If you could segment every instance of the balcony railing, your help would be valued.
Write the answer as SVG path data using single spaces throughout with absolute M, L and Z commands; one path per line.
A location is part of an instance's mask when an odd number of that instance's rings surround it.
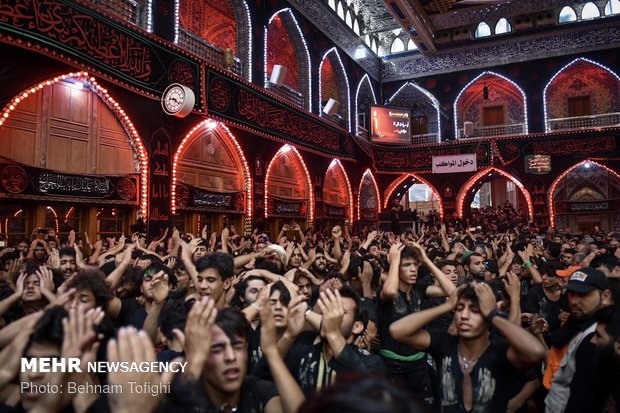
M 411 137 L 411 144 L 413 145 L 438 143 L 438 134 L 436 133 L 427 133 L 429 134 L 413 135 Z
M 267 90 L 284 99 L 304 109 L 304 95 L 296 90 L 290 88 L 285 85 L 279 86 L 276 84 L 268 82 L 267 86 Z
M 149 19 L 148 0 L 90 0 L 93 4 L 98 6 L 110 13 L 133 24 L 137 25 L 146 30 L 150 30 L 149 23 Z
M 205 60 L 215 66 L 224 68 L 224 52 L 219 48 L 211 44 L 197 36 L 179 27 L 178 45 L 184 48 Z M 234 57 L 232 67 L 229 69 L 234 73 L 240 76 L 243 76 L 243 71 L 241 61 L 236 57 Z
M 512 136 L 517 135 L 522 135 L 526 133 L 524 123 L 520 123 L 518 124 L 504 125 L 482 126 L 478 126 L 474 127 L 473 134 L 470 136 L 465 136 L 463 128 L 458 130 L 458 138 L 461 139 L 465 138 L 484 137 Z
M 575 130 L 576 129 L 589 129 L 593 128 L 606 127 L 620 126 L 620 113 L 616 112 L 617 113 L 610 113 L 595 115 L 572 117 L 549 119 L 547 121 L 547 131 Z

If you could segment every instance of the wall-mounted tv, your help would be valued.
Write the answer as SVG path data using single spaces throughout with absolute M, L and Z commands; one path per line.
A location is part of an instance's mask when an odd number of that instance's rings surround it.
M 370 110 L 371 136 L 371 141 L 376 143 L 395 144 L 407 145 L 411 144 L 410 127 L 411 127 L 410 112 L 408 109 L 383 106 L 371 106 Z

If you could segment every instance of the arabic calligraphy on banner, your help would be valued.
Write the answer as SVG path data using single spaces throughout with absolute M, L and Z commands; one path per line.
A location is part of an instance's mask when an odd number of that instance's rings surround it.
M 546 174 L 551 172 L 551 157 L 548 155 L 526 155 L 525 160 L 525 169 L 526 173 L 535 174 Z
M 189 185 L 177 183 L 176 188 L 177 205 L 179 209 L 205 210 L 238 213 L 244 213 L 245 201 L 245 194 L 242 192 L 218 192 L 210 191 Z
M 197 97 L 201 97 L 199 86 L 200 67 L 197 60 L 182 54 L 148 36 L 129 28 L 110 19 L 91 8 L 70 0 L 49 0 L 43 1 L 31 0 L 3 1 L 0 7 L 0 32 L 13 34 L 20 45 L 24 45 L 23 38 L 30 44 L 43 45 L 56 55 L 60 53 L 75 58 L 82 67 L 88 67 L 89 73 L 98 70 L 115 80 L 120 80 L 151 94 L 160 94 L 173 80 L 182 82 L 193 89 Z
M 36 199 L 52 196 L 61 196 L 65 197 L 113 200 L 120 203 L 133 204 L 138 203 L 138 175 L 117 176 L 85 175 L 80 175 L 54 171 L 13 163 L 7 160 L 7 162 L 0 161 L 0 193 L 4 193 Z
M 439 156 L 433 156 L 432 161 L 432 174 L 452 173 L 467 172 L 475 171 L 477 167 L 476 158 L 476 154 L 465 154 L 461 155 Z
M 281 199 L 281 198 L 269 197 L 268 213 L 269 217 L 294 217 L 305 218 L 307 213 L 308 206 L 307 201 L 297 201 Z
M 556 207 L 556 212 L 560 213 L 581 212 L 591 212 L 595 213 L 612 212 L 617 211 L 620 206 L 620 199 L 611 199 L 611 200 L 587 202 L 559 202 Z
M 351 157 L 353 149 L 350 135 L 344 131 L 328 125 L 321 120 L 306 112 L 284 104 L 272 98 L 268 94 L 208 68 L 207 92 L 209 112 L 217 117 L 236 122 L 252 130 L 257 131 L 295 143 L 318 149 L 323 153 L 328 153 Z

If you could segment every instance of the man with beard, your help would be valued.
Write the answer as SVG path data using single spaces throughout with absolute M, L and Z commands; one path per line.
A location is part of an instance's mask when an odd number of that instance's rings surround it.
M 606 393 L 611 394 L 617 412 L 620 405 L 620 307 L 615 305 L 602 308 L 595 313 L 594 317 L 597 322 L 595 332 L 591 339 L 591 343 L 595 346 L 596 356 L 595 362 L 600 366 L 606 366 L 607 378 L 603 377 L 602 384 L 607 385 Z
M 527 319 L 536 318 L 544 318 L 547 322 L 550 333 L 560 327 L 560 323 L 559 316 L 561 312 L 560 301 L 562 290 L 558 276 L 557 270 L 561 270 L 561 264 L 556 261 L 549 261 L 543 270 L 542 275 L 542 284 L 531 287 L 524 301 L 522 317 Z
M 328 271 L 327 266 L 327 260 L 325 256 L 325 252 L 322 248 L 318 247 L 314 249 L 316 250 L 311 250 L 309 254 L 309 260 L 305 263 L 304 267 L 308 267 L 312 274 L 320 280 L 323 280 L 327 274 Z
M 463 264 L 465 271 L 465 276 L 460 279 L 458 283 L 460 285 L 466 284 L 469 282 L 476 280 L 484 280 L 486 269 L 484 263 L 484 257 L 479 253 L 470 251 L 466 251 L 461 257 L 461 263 Z
M 603 377 L 597 372 L 593 363 L 594 355 L 594 346 L 590 341 L 596 329 L 596 321 L 593 314 L 599 309 L 610 304 L 611 296 L 608 280 L 602 272 L 590 267 L 586 267 L 576 271 L 571 275 L 566 288 L 571 314 L 569 321 L 574 333 L 558 369 L 553 378 L 549 392 L 545 400 L 547 413 L 564 412 L 600 412 L 603 407 L 604 399 L 596 397 L 603 387 L 600 381 Z
M 74 248 L 65 247 L 58 251 L 59 261 L 59 270 L 62 275 L 64 280 L 66 280 L 72 276 L 77 273 L 78 269 L 76 259 L 76 253 Z

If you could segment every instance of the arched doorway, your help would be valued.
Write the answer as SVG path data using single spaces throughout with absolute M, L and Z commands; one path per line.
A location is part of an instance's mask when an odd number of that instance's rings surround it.
M 50 228 L 56 230 L 60 238 L 65 237 L 71 229 L 79 233 L 87 232 L 92 240 L 129 233 L 138 213 L 146 216 L 147 207 L 148 157 L 137 131 L 122 108 L 96 80 L 85 72 L 77 72 L 57 76 L 37 84 L 14 97 L 3 110 L 0 122 L 0 158 L 2 179 L 0 187 L 0 197 L 4 198 L 0 211 L 0 221 L 4 222 L 4 235 L 12 240 L 19 237 L 28 237 L 34 228 Z
M 573 166 L 560 175 L 552 184 L 548 193 L 548 200 L 551 225 L 559 230 L 577 233 L 584 230 L 593 235 L 595 226 L 604 231 L 620 231 L 620 214 L 620 175 L 613 170 L 595 161 L 585 160 Z
M 425 89 L 412 82 L 406 82 L 386 101 L 386 105 L 405 108 L 409 109 L 411 114 L 411 136 L 413 144 L 430 143 L 437 143 L 441 141 L 440 106 L 439 102 L 435 96 Z
M 378 221 L 381 205 L 381 201 L 379 189 L 374 176 L 369 168 L 364 173 L 360 182 L 358 193 L 358 208 L 357 212 L 359 225 L 376 225 Z
M 432 224 L 436 223 L 443 218 L 444 212 L 442 200 L 437 190 L 428 181 L 413 173 L 407 173 L 402 175 L 395 180 L 387 187 L 384 197 L 384 214 L 381 220 L 391 223 L 392 219 L 391 214 L 392 209 L 399 209 L 403 211 L 398 214 L 400 225 L 403 229 L 410 227 L 415 229 L 419 228 L 420 224 L 426 222 Z
M 610 126 L 618 125 L 618 112 L 620 112 L 620 76 L 596 62 L 583 58 L 578 58 L 559 70 L 546 85 L 543 93 L 544 103 L 545 132 Z
M 206 226 L 208 231 L 220 232 L 225 226 L 234 225 L 238 234 L 246 233 L 245 224 L 251 222 L 252 214 L 251 187 L 252 189 L 250 170 L 243 152 L 236 139 L 225 125 L 211 120 L 205 120 L 191 130 L 178 147 L 173 160 L 172 191 L 172 223 L 181 231 L 199 233 Z
M 265 178 L 265 217 L 267 222 L 266 230 L 271 238 L 277 236 L 283 225 L 297 223 L 302 229 L 313 224 L 314 218 L 314 196 L 312 182 L 310 175 L 303 159 L 295 147 L 287 144 L 280 148 L 271 161 L 268 166 Z
M 496 73 L 487 71 L 478 76 L 465 86 L 458 96 L 454 104 L 455 139 L 475 137 L 515 135 L 521 135 L 528 134 L 527 107 L 527 101 L 525 93 L 516 83 L 506 77 Z M 473 130 L 465 132 L 464 123 L 470 121 L 473 125 Z
M 335 47 L 327 51 L 324 55 L 319 68 L 319 114 L 335 122 L 340 126 L 351 131 L 350 112 L 350 88 L 347 75 L 341 59 L 338 52 Z M 337 109 L 330 113 L 323 111 L 330 98 L 338 102 Z
M 358 136 L 368 139 L 370 128 L 370 107 L 377 104 L 377 99 L 368 74 L 365 74 L 360 81 L 357 87 L 355 98 L 355 127 L 356 125 L 355 134 Z
M 339 159 L 334 159 L 329 166 L 324 177 L 322 198 L 324 205 L 323 215 L 326 219 L 325 223 L 327 228 L 331 228 L 335 225 L 342 225 L 353 221 L 353 197 L 349 180 L 346 172 Z
M 520 181 L 508 173 L 495 167 L 489 167 L 480 171 L 470 178 L 462 187 L 457 197 L 457 214 L 459 218 L 466 218 L 471 216 L 475 209 L 490 208 L 494 209 L 501 208 L 508 200 L 516 214 L 525 216 L 527 220 L 532 220 L 533 216 L 533 204 L 530 194 Z
M 291 8 L 284 8 L 273 14 L 269 20 L 264 37 L 265 44 L 264 67 L 264 87 L 281 97 L 310 111 L 312 111 L 311 62 L 307 44 Z M 283 66 L 286 70 L 286 74 L 281 85 L 269 82 L 275 65 Z

